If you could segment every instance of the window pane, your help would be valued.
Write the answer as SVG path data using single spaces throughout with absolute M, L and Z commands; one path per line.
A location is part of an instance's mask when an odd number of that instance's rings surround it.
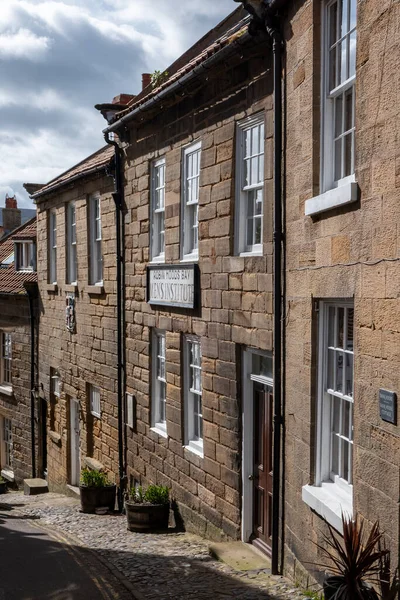
M 337 338 L 337 342 L 336 344 L 338 348 L 344 348 L 344 309 L 343 307 L 339 307 L 337 313 L 338 318 L 337 323 L 337 329 L 338 327 L 337 334 L 338 334 Z
M 341 35 L 343 38 L 348 31 L 349 20 L 348 17 L 349 9 L 348 0 L 341 0 L 340 4 L 341 8 L 340 7 L 341 13 Z
M 348 310 L 347 308 L 347 337 L 346 335 L 347 343 L 347 350 L 353 350 L 354 326 L 354 310 L 353 308 L 349 308 Z
M 339 137 L 342 134 L 343 130 L 343 121 L 342 117 L 343 109 L 343 99 L 342 95 L 341 95 L 336 98 L 335 99 L 334 103 L 335 113 L 335 137 Z
M 338 39 L 337 30 L 337 4 L 336 2 L 329 7 L 329 12 L 328 16 L 329 20 L 329 46 L 332 47 Z
M 350 415 L 352 407 L 350 402 L 343 400 L 342 422 L 342 426 L 341 431 L 342 435 L 348 438 L 349 439 L 351 439 L 351 433 L 350 429 L 351 425 Z
M 356 25 L 356 16 L 357 0 L 350 0 L 350 30 L 354 28 Z
M 345 135 L 344 142 L 344 171 L 343 176 L 346 177 L 352 174 L 352 133 Z
M 336 434 L 332 433 L 332 437 L 331 458 L 331 471 L 335 474 L 339 474 L 339 439 Z
M 350 443 L 345 440 L 341 440 L 342 448 L 342 470 L 341 477 L 347 481 L 349 480 L 349 444 Z
M 262 233 L 262 219 L 259 217 L 255 219 L 254 243 L 257 244 L 261 244 L 262 241 L 261 237 Z
M 356 72 L 356 32 L 354 32 L 350 35 L 350 39 L 349 46 L 350 44 L 349 53 L 349 77 L 355 76 Z
M 353 397 L 353 361 L 354 359 L 353 354 L 345 354 L 346 366 L 346 383 L 345 394 L 351 397 Z
M 335 388 L 334 370 L 335 358 L 335 350 L 329 349 L 328 352 L 328 363 L 327 384 L 327 389 L 331 389 L 334 390 Z
M 344 356 L 342 352 L 336 351 L 336 360 L 335 364 L 336 368 L 336 382 L 335 391 L 341 393 L 343 393 L 343 368 Z
M 335 181 L 341 180 L 342 176 L 342 140 L 340 137 L 339 139 L 335 141 L 334 149 L 335 155 L 334 175 Z

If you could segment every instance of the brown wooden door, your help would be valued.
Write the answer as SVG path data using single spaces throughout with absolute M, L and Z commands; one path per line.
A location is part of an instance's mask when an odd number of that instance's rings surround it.
M 254 470 L 253 476 L 254 488 L 253 533 L 253 542 L 262 547 L 263 550 L 269 553 L 271 549 L 272 519 L 272 414 L 273 394 L 267 387 L 256 384 L 254 391 Z

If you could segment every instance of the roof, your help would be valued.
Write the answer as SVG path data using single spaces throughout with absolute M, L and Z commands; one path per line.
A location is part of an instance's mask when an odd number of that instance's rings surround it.
M 27 209 L 23 208 L 18 210 L 22 211 L 21 212 L 21 222 L 22 226 L 24 224 L 31 219 L 36 216 L 36 209 Z M 3 224 L 3 211 L 9 209 L 2 207 L 2 210 L 0 210 L 0 225 L 2 228 Z
M 169 67 L 164 71 L 166 77 L 157 87 L 153 88 L 149 85 L 126 106 L 128 107 L 117 114 L 115 123 L 123 117 L 134 111 L 153 98 L 157 97 L 162 91 L 167 89 L 173 84 L 215 55 L 221 50 L 231 45 L 248 31 L 249 17 L 241 18 L 243 14 L 239 8 L 185 53 Z
M 33 199 L 37 199 L 44 195 L 85 176 L 92 174 L 105 168 L 110 162 L 114 155 L 114 150 L 113 146 L 107 145 L 57 177 L 42 187 L 31 196 Z
M 35 217 L 14 231 L 8 236 L 0 240 L 0 294 L 25 294 L 24 284 L 29 282 L 33 283 L 37 282 L 37 273 L 26 271 L 16 271 L 14 261 L 14 241 L 31 240 L 36 239 L 36 215 Z

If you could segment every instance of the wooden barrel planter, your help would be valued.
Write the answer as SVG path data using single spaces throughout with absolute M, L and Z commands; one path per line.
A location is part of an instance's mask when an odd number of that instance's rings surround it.
M 95 513 L 98 508 L 107 508 L 109 512 L 113 512 L 115 507 L 116 485 L 113 484 L 105 487 L 89 487 L 82 485 L 79 486 L 80 492 L 81 510 L 85 513 Z
M 169 514 L 169 504 L 143 504 L 127 501 L 125 503 L 127 522 L 127 527 L 129 531 L 138 532 L 148 532 L 158 530 L 165 530 L 168 528 Z
M 0 484 L 0 494 L 5 494 L 7 491 L 7 482 L 5 481 L 1 481 Z

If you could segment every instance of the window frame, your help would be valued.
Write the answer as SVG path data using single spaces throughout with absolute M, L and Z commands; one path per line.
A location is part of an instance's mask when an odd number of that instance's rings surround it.
M 202 365 L 201 338 L 190 335 L 186 335 L 183 339 L 183 362 L 184 404 L 185 444 L 186 448 L 203 458 L 204 456 L 203 412 L 202 405 Z M 191 366 L 200 369 L 200 391 L 190 388 L 190 371 Z M 190 361 L 191 344 L 198 344 L 199 347 L 200 365 L 192 365 Z M 200 412 L 195 412 L 195 395 L 200 397 Z M 195 419 L 198 418 L 198 427 L 201 431 L 202 435 L 195 436 Z
M 90 414 L 94 417 L 101 419 L 101 390 L 99 387 L 89 383 L 89 402 Z
M 88 208 L 88 223 L 89 263 L 89 285 L 103 286 L 103 267 L 102 244 L 102 230 L 101 207 L 101 201 L 100 194 L 96 193 L 89 196 L 87 204 Z
M 152 428 L 162 436 L 167 437 L 167 425 L 166 414 L 167 400 L 166 355 L 166 330 L 153 329 L 152 334 L 152 370 L 151 374 L 152 380 Z M 164 355 L 159 354 L 159 339 L 163 337 L 164 345 Z M 164 377 L 160 376 L 160 371 L 159 367 L 162 360 L 163 364 Z M 165 416 L 165 419 L 160 418 L 163 412 Z M 164 392 L 162 395 L 162 389 Z
M 236 124 L 236 147 L 235 208 L 235 254 L 241 256 L 255 255 L 259 256 L 263 254 L 263 244 L 265 213 L 265 117 L 264 112 L 251 116 L 241 121 Z M 244 154 L 244 150 L 245 136 L 246 132 L 262 125 L 263 152 L 256 155 L 250 155 L 250 159 L 256 156 L 262 156 L 262 181 L 257 184 L 244 185 L 244 162 L 246 158 Z M 262 203 L 261 214 L 257 215 L 253 210 L 253 220 L 257 219 L 261 219 L 261 228 L 260 243 L 248 244 L 246 240 L 247 231 L 248 209 L 248 192 L 257 191 L 262 190 Z M 254 232 L 254 223 L 253 224 L 253 234 Z M 245 227 L 242 225 L 246 223 Z
M 13 441 L 12 420 L 2 415 L 1 420 L 1 472 L 3 476 L 5 472 L 9 477 L 13 475 Z M 7 430 L 9 433 L 8 437 L 6 434 Z M 8 423 L 10 427 L 6 427 Z
M 1 345 L 0 352 L 0 388 L 12 391 L 12 333 L 4 331 L 1 331 L 0 334 L 1 339 L 0 340 Z M 6 339 L 9 339 L 9 346 L 10 356 L 5 356 L 5 347 Z M 6 361 L 8 361 L 8 366 L 6 366 Z
M 346 80 L 330 90 L 329 81 L 330 76 L 329 37 L 329 8 L 336 3 L 343 5 L 343 0 L 330 0 L 322 4 L 322 59 L 321 82 L 321 150 L 320 183 L 321 194 L 328 192 L 355 182 L 355 104 L 356 82 L 356 68 L 354 65 L 354 75 L 349 75 Z M 351 173 L 335 180 L 335 154 L 334 150 L 335 136 L 335 118 L 334 109 L 335 99 L 346 92 L 352 88 L 352 127 L 345 131 L 352 132 Z M 355 26 L 350 28 L 345 34 L 336 39 L 334 45 L 338 47 L 342 38 L 350 37 L 354 33 L 357 37 L 357 13 Z M 346 68 L 350 69 L 350 61 L 346 52 Z M 348 1 L 348 16 L 350 20 L 351 0 Z M 343 102 L 342 123 L 344 123 L 345 107 L 345 102 Z M 343 149 L 342 147 L 341 163 L 343 168 Z M 345 132 L 339 135 L 343 140 Z
M 166 160 L 164 156 L 153 161 L 152 160 L 151 167 L 150 209 L 151 213 L 150 218 L 151 235 L 150 246 L 150 258 L 152 262 L 159 263 L 165 263 L 165 197 L 166 187 L 165 183 L 166 167 Z M 163 173 L 163 185 L 157 187 L 156 182 L 157 170 L 162 167 Z M 159 190 L 163 190 L 163 208 L 157 208 L 157 193 Z M 160 224 L 158 221 L 163 221 L 163 230 Z
M 15 270 L 21 272 L 33 272 L 36 270 L 35 251 L 35 243 L 31 240 L 16 240 L 14 243 Z M 22 249 L 22 264 L 20 253 Z
M 49 211 L 48 229 L 49 237 L 48 235 L 49 245 L 49 269 L 48 280 L 50 284 L 57 285 L 57 212 L 55 208 L 54 208 Z
M 66 283 L 70 285 L 76 285 L 78 278 L 77 249 L 76 222 L 76 204 L 74 200 L 66 204 L 66 238 L 67 242 L 66 255 Z
M 181 262 L 189 262 L 198 261 L 199 257 L 199 201 L 200 189 L 201 167 L 201 160 L 202 142 L 198 141 L 189 145 L 182 150 L 182 176 L 181 199 Z M 199 154 L 198 165 L 198 175 L 189 176 L 187 172 L 187 157 L 191 154 Z M 189 177 L 193 178 L 198 177 L 197 201 L 188 202 L 188 184 Z M 195 217 L 193 221 L 193 226 L 189 228 L 189 216 L 188 207 L 195 206 L 194 211 Z M 188 248 L 189 231 L 192 229 L 197 230 L 197 248 L 195 242 L 196 234 L 196 230 L 190 248 Z

